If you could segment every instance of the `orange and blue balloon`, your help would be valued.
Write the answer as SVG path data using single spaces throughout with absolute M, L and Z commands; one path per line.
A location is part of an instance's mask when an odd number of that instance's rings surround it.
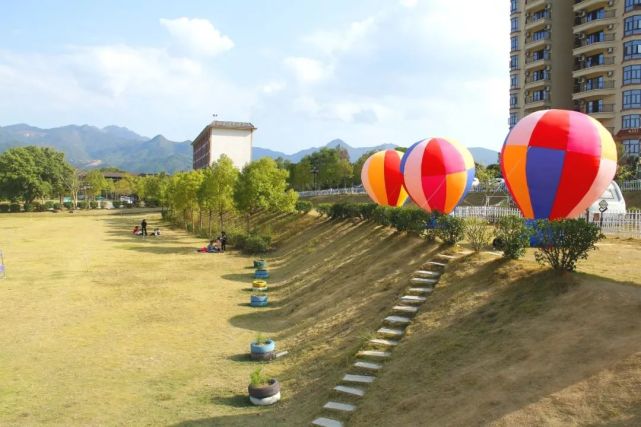
M 403 186 L 403 177 L 400 168 L 401 161 L 403 153 L 391 149 L 378 152 L 369 157 L 364 164 L 361 173 L 361 178 L 364 188 L 371 199 L 376 203 L 380 205 L 395 207 L 399 207 L 403 205 L 407 199 L 408 195 Z
M 437 138 L 432 138 L 420 141 L 411 146 L 404 155 L 401 166 L 403 174 L 405 187 L 414 203 L 428 212 L 436 211 L 444 214 L 448 214 L 453 211 L 471 189 L 475 173 L 475 166 L 473 158 L 468 149 L 453 139 Z
M 600 122 L 585 114 L 573 111 L 552 109 L 535 112 L 523 118 L 508 134 L 501 153 L 501 169 L 509 191 L 524 217 L 532 219 L 557 219 L 578 217 L 600 197 L 614 178 L 617 165 L 617 155 L 616 146 L 611 134 Z

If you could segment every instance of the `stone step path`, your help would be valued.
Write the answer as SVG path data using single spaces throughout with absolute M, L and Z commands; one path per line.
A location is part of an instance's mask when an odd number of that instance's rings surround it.
M 378 337 L 368 340 L 367 344 L 370 348 L 385 347 L 390 350 L 399 344 L 399 340 L 405 335 L 404 327 L 412 323 L 412 317 L 406 317 L 417 313 L 419 309 L 418 305 L 423 303 L 434 290 L 433 286 L 437 284 L 443 271 L 430 271 L 431 266 L 444 270 L 448 261 L 459 257 L 451 255 L 436 255 L 445 262 L 429 261 L 416 271 L 410 279 L 410 283 L 417 286 L 409 287 L 407 294 L 400 297 L 400 302 L 393 306 L 392 311 L 405 315 L 390 315 L 384 318 L 383 322 L 390 325 L 398 325 L 397 328 L 382 326 L 377 331 Z M 369 371 L 372 375 L 350 373 L 344 374 L 340 384 L 336 385 L 333 390 L 345 397 L 363 397 L 366 392 L 366 388 L 355 387 L 354 384 L 368 385 L 374 382 L 376 378 L 375 374 L 383 368 L 382 364 L 366 360 L 379 359 L 389 359 L 392 355 L 390 351 L 372 350 L 362 350 L 357 352 L 356 357 L 367 359 L 355 361 L 352 366 L 362 372 Z M 333 401 L 329 401 L 323 406 L 323 410 L 347 413 L 354 412 L 357 408 L 355 404 Z M 343 427 L 343 421 L 328 417 L 320 417 L 312 420 L 312 425 L 324 427 Z
M 390 335 L 399 337 L 405 334 L 403 330 L 387 328 L 380 328 L 377 332 L 384 335 Z
M 375 379 L 375 377 L 373 376 L 365 375 L 345 374 L 342 380 L 346 382 L 352 382 L 364 384 L 368 384 L 372 383 Z
M 349 404 L 331 401 L 326 403 L 323 407 L 323 408 L 347 412 L 351 412 L 355 410 L 356 406 Z
M 378 370 L 382 368 L 382 365 L 375 363 L 368 362 L 364 362 L 358 361 L 360 362 L 355 362 L 353 366 L 359 368 L 373 370 Z
M 411 319 L 406 317 L 398 316 L 389 316 L 384 319 L 385 322 L 392 323 L 396 323 L 407 324 L 411 323 Z
M 358 357 L 368 357 L 383 358 L 387 358 L 391 356 L 391 353 L 387 352 L 371 350 L 365 350 L 363 351 L 359 351 L 357 354 Z
M 338 392 L 343 393 L 354 396 L 360 397 L 364 396 L 365 392 L 363 389 L 352 387 L 342 386 L 341 385 L 334 387 L 334 390 Z
M 415 313 L 419 310 L 418 309 L 417 307 L 401 305 L 398 305 L 393 307 L 393 310 L 407 313 Z
M 419 270 L 413 273 L 415 274 L 413 275 L 420 276 L 434 277 L 438 277 L 442 274 L 439 272 L 432 271 L 426 270 Z
M 426 301 L 426 298 L 424 297 L 411 295 L 408 295 L 401 297 L 401 301 L 404 302 L 417 303 L 421 303 Z
M 399 342 L 395 340 L 381 339 L 373 339 L 369 340 L 369 343 L 376 345 L 390 346 L 394 346 L 398 345 Z
M 424 294 L 430 294 L 433 292 L 433 288 L 418 287 L 414 287 L 409 289 L 408 292 Z
M 314 425 L 324 427 L 343 427 L 343 423 L 339 421 L 332 419 L 321 417 L 319 417 L 312 421 L 312 425 Z

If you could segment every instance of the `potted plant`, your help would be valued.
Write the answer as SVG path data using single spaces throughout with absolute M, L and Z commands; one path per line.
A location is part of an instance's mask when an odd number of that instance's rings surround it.
M 267 283 L 265 280 L 257 279 L 258 280 L 253 280 L 252 285 L 253 289 L 257 290 L 266 291 L 267 289 Z
M 255 272 L 255 278 L 258 279 L 265 279 L 269 277 L 267 270 L 263 269 L 257 269 Z
M 252 360 L 261 360 L 261 361 L 273 359 L 275 350 L 275 343 L 272 339 L 266 338 L 261 334 L 259 333 L 254 341 L 250 345 L 250 352 Z
M 252 404 L 262 406 L 271 405 L 279 401 L 281 396 L 280 391 L 280 383 L 275 379 L 271 379 L 261 374 L 262 368 L 258 368 L 250 374 L 250 383 L 248 387 L 249 397 Z
M 255 260 L 253 261 L 254 265 L 254 268 L 259 269 L 264 269 L 266 266 L 266 261 L 263 259 L 258 259 L 260 260 Z
M 254 307 L 263 307 L 268 305 L 268 298 L 267 294 L 252 294 L 251 297 L 250 301 L 250 305 Z

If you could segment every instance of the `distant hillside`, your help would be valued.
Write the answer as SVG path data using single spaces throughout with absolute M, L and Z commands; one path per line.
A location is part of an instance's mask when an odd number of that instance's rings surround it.
M 191 141 L 175 142 L 158 135 L 151 139 L 140 135 L 124 127 L 112 126 L 101 128 L 88 125 L 71 125 L 49 129 L 43 129 L 24 124 L 0 127 L 0 152 L 12 147 L 29 145 L 48 146 L 64 152 L 68 160 L 77 167 L 85 168 L 96 167 L 114 167 L 135 172 L 173 172 L 192 169 L 192 154 Z M 334 139 L 323 147 L 313 147 L 290 154 L 254 146 L 252 154 L 255 160 L 265 157 L 282 158 L 297 163 L 304 157 L 323 148 L 332 148 L 341 147 L 347 150 L 352 163 L 367 152 L 395 148 L 395 144 L 387 144 L 371 147 L 353 147 L 340 139 Z M 470 148 L 477 163 L 486 164 L 497 163 L 498 152 L 483 148 Z

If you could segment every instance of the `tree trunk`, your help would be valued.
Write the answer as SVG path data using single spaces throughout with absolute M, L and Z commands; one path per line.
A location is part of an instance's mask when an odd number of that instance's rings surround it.
M 212 234 L 212 221 L 213 211 L 210 209 L 209 208 L 208 215 L 208 237 L 211 238 Z
M 220 211 L 219 213 L 219 217 L 220 227 L 221 233 L 224 229 L 224 212 Z

